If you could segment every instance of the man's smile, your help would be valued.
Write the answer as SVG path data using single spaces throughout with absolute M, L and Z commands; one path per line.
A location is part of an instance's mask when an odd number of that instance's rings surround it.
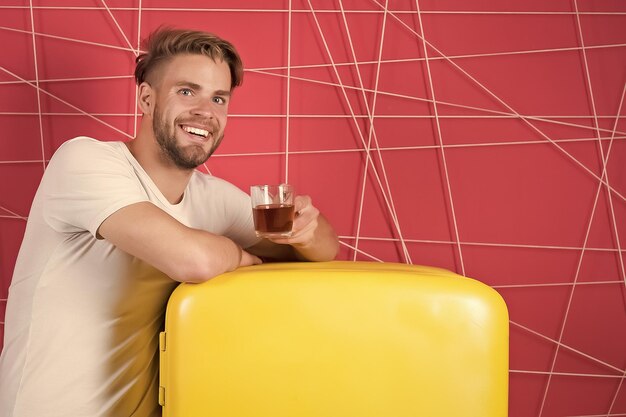
M 182 128 L 181 129 L 188 133 L 205 138 L 207 138 L 209 134 L 209 131 L 205 129 L 191 126 L 187 125 L 178 125 Z

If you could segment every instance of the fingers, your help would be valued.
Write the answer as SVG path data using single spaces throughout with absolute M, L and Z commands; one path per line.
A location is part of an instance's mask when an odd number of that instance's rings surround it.
M 316 230 L 318 226 L 318 219 L 320 212 L 312 203 L 310 196 L 295 196 L 294 203 L 295 215 L 292 230 L 292 234 L 290 237 L 282 238 L 270 238 L 274 243 L 296 245 L 305 245 L 313 241 Z
M 294 203 L 295 214 L 293 230 L 296 232 L 301 229 L 304 229 L 307 224 L 312 221 L 316 219 L 319 215 L 319 210 L 312 205 L 312 199 L 308 196 L 296 196 Z
M 247 266 L 261 264 L 262 260 L 258 257 L 249 253 L 248 251 L 242 250 L 242 255 L 241 259 L 240 266 Z
M 308 196 L 296 196 L 294 199 L 294 207 L 296 212 L 298 212 L 304 209 L 308 206 L 312 206 L 312 201 L 310 197 Z

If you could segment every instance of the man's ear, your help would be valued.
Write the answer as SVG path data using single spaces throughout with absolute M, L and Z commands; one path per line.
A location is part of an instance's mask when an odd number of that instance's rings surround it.
M 154 108 L 154 91 L 150 85 L 146 82 L 142 82 L 138 88 L 138 104 L 143 114 L 152 116 Z

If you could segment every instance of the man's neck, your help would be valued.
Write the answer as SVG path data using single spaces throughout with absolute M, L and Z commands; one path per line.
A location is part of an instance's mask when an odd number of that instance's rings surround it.
M 172 162 L 166 159 L 153 138 L 142 137 L 140 132 L 136 138 L 126 143 L 126 145 L 132 154 L 168 201 L 172 204 L 177 204 L 182 200 L 185 190 L 194 170 L 185 170 L 178 167 Z

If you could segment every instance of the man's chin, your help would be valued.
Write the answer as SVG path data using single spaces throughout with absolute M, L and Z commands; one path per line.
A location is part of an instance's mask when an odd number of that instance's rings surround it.
M 208 159 L 210 155 L 209 156 L 205 156 L 193 158 L 190 158 L 186 159 L 185 164 L 186 166 L 192 168 L 190 169 L 195 169 L 204 164 Z
M 174 149 L 170 149 L 170 156 L 172 160 L 178 167 L 186 169 L 194 169 L 205 163 L 214 152 L 221 141 L 221 137 L 215 140 L 215 136 L 209 140 L 209 143 L 186 144 L 185 146 L 178 145 Z M 211 148 L 206 149 L 207 145 Z
M 169 154 L 169 158 L 177 167 L 188 170 L 192 170 L 203 164 L 207 160 L 210 155 L 206 151 L 202 150 L 188 150 L 185 152 L 182 150 L 178 149 L 173 152 L 166 152 Z

